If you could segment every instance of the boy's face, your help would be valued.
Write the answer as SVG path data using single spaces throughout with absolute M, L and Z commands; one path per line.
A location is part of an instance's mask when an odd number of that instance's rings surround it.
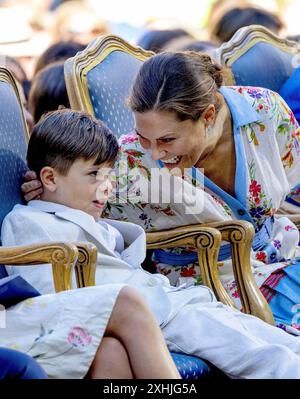
M 112 190 L 111 179 L 112 165 L 107 163 L 100 165 L 94 165 L 95 160 L 91 160 L 87 161 L 83 159 L 77 159 L 72 165 L 66 176 L 61 175 L 57 172 L 56 179 L 55 202 L 65 205 L 69 207 L 81 210 L 94 217 L 96 221 L 100 218 L 105 205 Z

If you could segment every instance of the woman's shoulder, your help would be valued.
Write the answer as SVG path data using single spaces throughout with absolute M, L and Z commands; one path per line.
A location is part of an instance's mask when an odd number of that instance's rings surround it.
M 262 87 L 252 86 L 228 86 L 228 88 L 243 96 L 243 97 L 256 112 L 262 117 L 267 117 L 274 116 L 274 113 L 278 113 L 279 110 L 286 112 L 288 111 L 287 107 L 283 100 L 278 93 L 270 89 Z
M 279 94 L 269 89 L 264 87 L 252 86 L 223 86 L 238 93 L 250 101 L 262 99 L 267 99 L 271 97 L 278 96 L 279 98 Z

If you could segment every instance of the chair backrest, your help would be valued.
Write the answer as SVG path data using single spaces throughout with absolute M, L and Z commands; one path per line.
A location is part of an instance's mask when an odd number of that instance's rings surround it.
M 86 49 L 76 54 L 76 56 L 65 61 L 65 77 L 68 94 L 72 109 L 83 110 L 88 112 L 105 123 L 117 136 L 131 132 L 134 127 L 134 120 L 132 112 L 126 105 L 126 101 L 137 73 L 142 63 L 154 54 L 138 47 L 134 47 L 124 40 L 114 35 L 104 35 L 91 42 Z
M 230 40 L 219 47 L 216 51 L 216 60 L 225 67 L 225 80 L 226 84 L 264 87 L 278 92 L 287 79 L 290 77 L 299 64 L 300 58 L 300 48 L 298 43 L 280 38 L 263 26 L 255 25 L 250 25 L 239 29 Z
M 26 165 L 26 156 L 28 137 L 28 131 L 18 90 L 14 79 L 10 72 L 5 67 L 0 67 L 0 167 L 1 171 L 0 176 L 0 229 L 4 218 L 11 210 L 15 204 L 23 202 L 20 189 L 22 178 L 27 168 Z M 0 266 L 0 278 L 6 274 L 4 267 Z

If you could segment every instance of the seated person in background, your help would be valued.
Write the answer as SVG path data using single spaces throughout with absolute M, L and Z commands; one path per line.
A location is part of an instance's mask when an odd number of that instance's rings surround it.
M 217 47 L 213 42 L 209 41 L 189 39 L 182 42 L 176 42 L 176 40 L 173 46 L 171 42 L 171 44 L 166 46 L 165 50 L 168 51 L 188 51 L 205 52 L 212 55 L 215 49 L 216 51 Z
M 279 35 L 281 30 L 284 28 L 284 25 L 277 15 L 275 15 L 266 10 L 250 6 L 251 7 L 237 7 L 233 8 L 228 11 L 211 27 L 212 29 L 211 35 L 212 39 L 219 41 L 221 44 L 230 40 L 231 38 L 237 30 L 243 27 L 251 25 L 260 25 L 266 27 L 277 35 Z
M 41 180 L 43 187 L 40 201 L 30 201 L 27 206 L 17 205 L 5 219 L 2 228 L 3 245 L 21 245 L 40 242 L 61 240 L 73 242 L 84 241 L 93 242 L 99 250 L 96 272 L 96 284 L 101 285 L 100 293 L 108 284 L 115 283 L 127 284 L 138 289 L 153 311 L 165 337 L 169 349 L 178 352 L 190 354 L 206 359 L 223 371 L 230 377 L 239 378 L 300 378 L 300 341 L 295 337 L 252 316 L 244 314 L 216 301 L 212 291 L 204 286 L 186 288 L 186 286 L 172 287 L 164 275 L 147 273 L 140 266 L 144 259 L 146 250 L 144 230 L 139 226 L 129 223 L 101 219 L 101 214 L 112 188 L 109 176 L 114 160 L 117 155 L 117 143 L 115 137 L 102 123 L 83 113 L 69 110 L 61 110 L 49 114 L 43 117 L 33 130 L 29 142 L 27 158 L 29 168 L 34 171 Z M 34 268 L 26 267 L 21 270 L 14 267 L 7 268 L 10 274 L 19 273 L 34 286 L 43 293 L 53 292 L 51 269 L 47 266 L 38 266 Z M 87 318 L 92 315 L 93 309 L 87 305 L 84 312 Z
M 64 76 L 64 63 L 58 61 L 47 66 L 39 71 L 33 78 L 29 95 L 28 108 L 36 124 L 42 115 L 47 112 L 56 110 L 62 107 L 70 107 Z
M 61 41 L 52 45 L 46 50 L 40 56 L 37 61 L 34 73 L 34 76 L 42 69 L 51 64 L 58 61 L 64 61 L 69 58 L 75 56 L 77 52 L 82 51 L 86 46 L 82 44 L 72 41 Z
M 145 50 L 152 51 L 156 53 L 163 51 L 166 47 L 168 45 L 172 42 L 172 43 L 183 40 L 193 40 L 193 36 L 188 32 L 183 29 L 180 28 L 176 29 L 152 29 L 143 34 L 143 36 L 137 41 L 137 45 L 141 47 Z

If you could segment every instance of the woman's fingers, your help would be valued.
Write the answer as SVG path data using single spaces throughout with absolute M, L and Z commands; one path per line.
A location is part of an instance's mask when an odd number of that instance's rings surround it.
M 31 171 L 27 171 L 24 176 L 25 181 L 37 180 L 37 176 L 35 172 L 30 170 Z
M 21 187 L 21 189 L 24 194 L 24 198 L 26 201 L 27 202 L 33 199 L 39 199 L 41 194 L 43 193 L 43 189 L 40 182 L 36 180 L 34 180 L 32 181 L 23 183 Z

